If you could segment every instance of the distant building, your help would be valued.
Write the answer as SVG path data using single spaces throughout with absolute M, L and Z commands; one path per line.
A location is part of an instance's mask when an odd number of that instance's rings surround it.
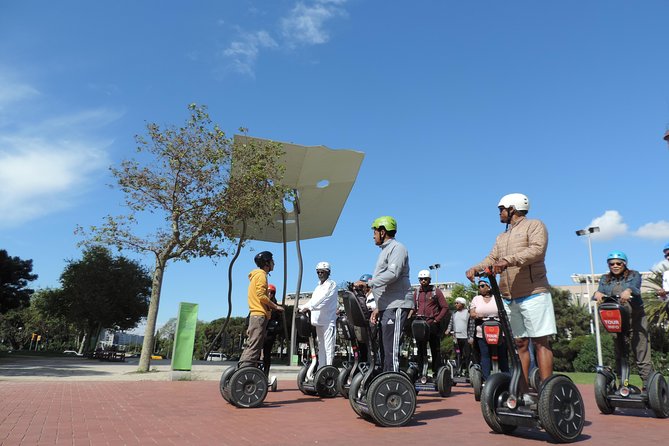
M 98 347 L 101 347 L 106 350 L 115 346 L 117 350 L 124 351 L 128 350 L 128 347 L 133 345 L 137 346 L 137 345 L 141 346 L 143 343 L 144 336 L 140 335 L 127 333 L 124 331 L 118 331 L 110 329 L 103 329 L 100 334 L 98 341 Z

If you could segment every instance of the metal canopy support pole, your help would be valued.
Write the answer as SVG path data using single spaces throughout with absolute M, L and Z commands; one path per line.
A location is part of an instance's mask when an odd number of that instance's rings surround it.
M 286 230 L 286 216 L 285 211 L 282 214 L 282 234 L 283 256 L 283 261 L 284 265 L 283 272 L 283 286 L 282 295 L 281 306 L 285 308 L 285 304 L 287 289 L 287 253 Z M 284 339 L 281 346 L 280 357 L 283 358 L 284 352 L 284 348 L 288 342 L 288 328 L 286 322 L 286 318 L 285 311 L 281 313 L 283 321 L 284 335 Z
M 297 348 L 296 323 L 296 316 L 298 308 L 303 269 L 303 262 L 301 253 L 300 238 L 300 230 L 299 217 L 300 211 L 299 198 L 297 189 L 294 189 L 294 209 L 296 233 L 296 249 L 298 260 L 298 277 L 293 310 L 291 332 L 290 365 L 297 365 L 298 363 L 296 352 Z
M 597 353 L 598 365 L 601 366 L 603 365 L 603 360 L 601 342 L 600 338 L 599 323 L 599 317 L 597 304 L 595 301 L 594 310 L 595 310 L 593 315 L 595 323 L 595 335 L 596 339 Z M 591 280 L 594 288 L 595 285 L 595 281 L 593 259 L 592 253 L 591 236 L 592 235 L 588 234 L 588 240 L 589 254 L 591 274 L 590 280 Z M 593 296 L 589 296 L 590 300 Z

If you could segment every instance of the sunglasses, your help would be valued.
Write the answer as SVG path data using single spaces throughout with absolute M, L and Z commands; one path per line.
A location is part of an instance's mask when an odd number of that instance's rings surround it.
M 429 278 L 419 278 L 419 281 L 430 280 Z
M 486 284 L 479 284 L 478 287 L 481 288 L 485 288 L 489 286 Z
M 608 265 L 611 266 L 623 266 L 624 264 L 624 262 L 609 262 Z
M 664 256 L 665 258 L 669 258 L 669 252 L 667 253 L 665 253 Z

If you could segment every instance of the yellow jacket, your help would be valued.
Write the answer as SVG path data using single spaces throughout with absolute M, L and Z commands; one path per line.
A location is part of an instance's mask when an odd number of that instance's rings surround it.
M 250 283 L 248 289 L 248 304 L 251 316 L 263 316 L 269 319 L 271 314 L 270 307 L 270 301 L 268 295 L 268 290 L 267 273 L 261 269 L 254 269 L 249 274 Z

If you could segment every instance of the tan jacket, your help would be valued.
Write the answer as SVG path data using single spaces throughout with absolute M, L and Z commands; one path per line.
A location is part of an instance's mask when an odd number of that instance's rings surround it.
M 475 266 L 476 270 L 481 270 L 499 260 L 506 260 L 510 265 L 500 276 L 500 293 L 506 298 L 517 298 L 526 297 L 530 295 L 549 291 L 549 285 L 544 261 L 547 248 L 548 238 L 547 229 L 541 221 L 528 219 L 524 217 L 515 224 L 511 226 L 497 237 L 495 244 L 488 256 Z

